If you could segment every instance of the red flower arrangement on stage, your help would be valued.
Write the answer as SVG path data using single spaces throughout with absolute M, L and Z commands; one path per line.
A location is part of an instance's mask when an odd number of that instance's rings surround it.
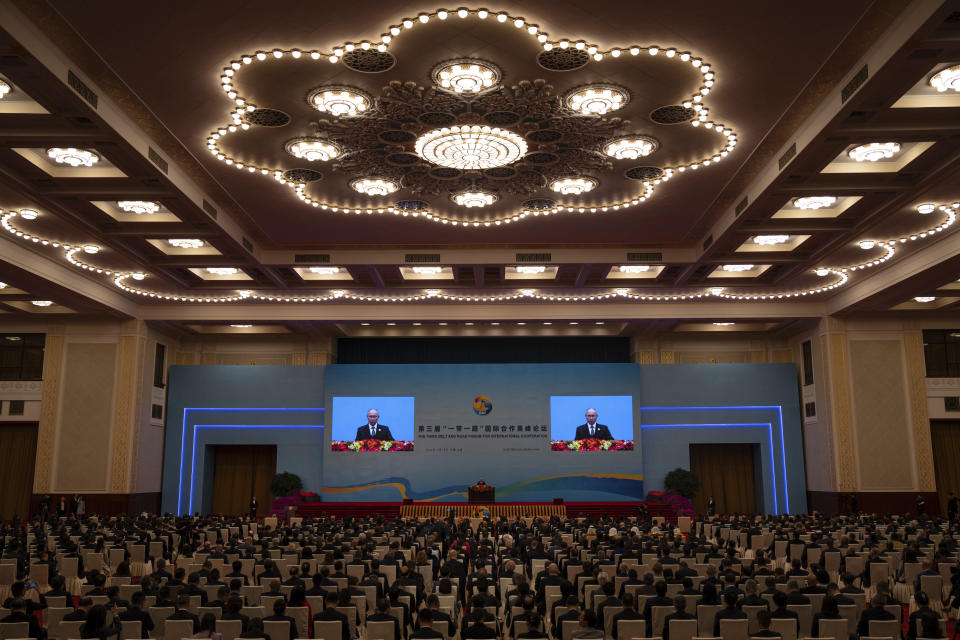
M 551 441 L 551 451 L 632 451 L 634 448 L 634 440 L 611 440 L 591 438 L 579 440 L 555 440 Z
M 391 441 L 372 439 L 349 441 L 332 441 L 332 451 L 369 452 L 392 451 L 414 451 L 414 441 Z

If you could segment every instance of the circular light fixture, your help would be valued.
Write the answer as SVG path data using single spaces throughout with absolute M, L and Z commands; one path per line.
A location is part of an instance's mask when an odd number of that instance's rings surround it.
M 363 178 L 354 180 L 349 184 L 354 190 L 369 196 L 383 196 L 388 195 L 394 192 L 398 189 L 397 183 L 389 179 L 377 178 Z
M 291 156 L 313 162 L 316 161 L 328 161 L 337 157 L 340 153 L 340 148 L 336 145 L 330 142 L 316 138 L 298 138 L 287 142 L 284 148 Z
M 0 290 L 7 288 L 9 286 L 8 284 L 4 282 L 0 282 Z
M 753 264 L 727 264 L 722 266 L 722 270 L 726 272 L 744 272 L 753 270 L 756 266 Z
M 589 85 L 574 89 L 566 95 L 564 101 L 567 107 L 574 111 L 584 115 L 602 115 L 622 108 L 629 100 L 629 93 L 624 89 L 610 85 Z
M 52 306 L 53 302 L 49 300 L 34 300 L 30 302 L 32 304 L 39 307 L 47 307 Z
M 203 247 L 205 243 L 199 239 L 168 239 L 167 242 L 172 247 L 184 249 L 197 249 Z
M 815 210 L 830 207 L 836 203 L 837 198 L 832 196 L 810 196 L 797 198 L 792 203 L 798 208 L 804 210 Z
M 823 277 L 829 275 L 830 271 L 826 268 L 818 268 L 815 272 L 817 276 Z
M 642 136 L 633 136 L 616 139 L 605 144 L 603 148 L 604 153 L 616 159 L 630 159 L 632 160 L 649 155 L 658 149 L 659 143 L 654 137 Z
M 551 183 L 551 189 L 564 195 L 580 195 L 594 189 L 598 183 L 596 179 L 584 177 L 568 177 L 555 180 Z
M 923 203 L 916 207 L 917 212 L 924 215 L 929 214 L 936 210 L 936 205 L 929 203 Z
M 931 296 L 918 296 L 913 299 L 919 303 L 927 303 L 935 301 L 937 297 Z
M 237 268 L 229 267 L 210 267 L 206 268 L 206 272 L 212 275 L 221 276 L 227 276 L 236 275 L 240 272 Z
M 636 274 L 637 273 L 645 273 L 650 271 L 652 267 L 648 265 L 621 265 L 618 270 L 622 273 Z
M 60 148 L 56 147 L 47 149 L 47 155 L 59 164 L 66 164 L 72 167 L 78 167 L 83 166 L 90 167 L 99 161 L 99 156 L 94 152 L 84 149 L 79 149 L 71 147 L 65 148 Z
M 521 265 L 516 267 L 516 271 L 521 274 L 528 275 L 534 275 L 544 273 L 546 272 L 547 267 L 543 265 Z
M 83 251 L 88 254 L 96 254 L 100 252 L 100 247 L 91 244 L 87 244 L 82 247 Z
M 134 280 L 141 281 L 145 279 L 146 276 L 147 275 L 141 272 L 135 272 L 131 274 L 131 276 Z
M 778 245 L 787 243 L 790 239 L 790 235 L 756 235 L 753 240 L 755 244 L 766 246 Z
M 723 287 L 713 287 L 709 290 L 712 295 L 720 296 L 723 293 L 724 289 Z
M 314 90 L 308 94 L 307 99 L 309 104 L 321 112 L 325 112 L 337 117 L 358 115 L 369 109 L 372 104 L 372 99 L 366 94 L 356 89 L 347 87 L 322 87 Z
M 460 59 L 442 62 L 433 69 L 432 76 L 435 83 L 442 88 L 457 93 L 477 93 L 493 87 L 499 83 L 501 76 L 500 69 L 489 63 L 474 59 Z
M 477 125 L 445 127 L 425 133 L 416 141 L 415 148 L 417 154 L 429 162 L 442 166 L 464 170 L 488 169 L 507 165 L 516 161 L 527 152 L 527 143 L 523 138 L 507 130 Z
M 484 191 L 465 191 L 451 195 L 453 200 L 458 205 L 470 208 L 478 207 L 482 207 L 493 204 L 498 198 L 496 194 Z
M 948 90 L 952 90 L 956 92 L 960 92 L 960 65 L 956 65 L 942 70 L 933 75 L 928 81 L 929 85 L 936 89 L 939 92 L 945 92 Z
M 309 268 L 309 272 L 318 275 L 337 275 L 340 271 L 340 267 L 333 267 L 313 266 Z
M 880 160 L 892 158 L 896 154 L 900 152 L 901 147 L 898 143 L 892 142 L 879 143 L 879 141 L 859 146 L 853 148 L 848 151 L 848 156 L 852 159 L 858 162 L 876 162 Z
M 869 240 L 864 240 L 859 242 L 859 247 L 864 250 L 869 250 L 873 249 L 876 245 L 875 241 Z
M 0 80 L 0 99 L 4 98 L 6 94 L 8 94 L 11 90 L 11 86 L 4 81 Z
M 158 212 L 160 208 L 159 204 L 153 201 L 131 200 L 117 201 L 118 207 L 125 212 L 137 214 L 152 214 Z
M 26 220 L 35 220 L 39 215 L 37 211 L 33 209 L 21 209 L 18 213 L 20 217 Z

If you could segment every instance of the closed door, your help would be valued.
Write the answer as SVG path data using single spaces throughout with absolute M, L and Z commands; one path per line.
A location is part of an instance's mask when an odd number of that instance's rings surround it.
M 269 490 L 270 481 L 276 472 L 277 445 L 214 445 L 214 483 L 212 509 L 213 513 L 235 515 L 248 513 L 251 497 L 256 495 L 258 503 L 258 515 L 263 515 L 268 512 L 272 497 Z
M 0 452 L 2 452 L 2 463 L 0 469 L 0 519 L 10 519 L 16 515 L 26 519 L 30 514 L 30 502 L 34 478 L 34 467 L 36 454 L 37 432 L 37 423 L 0 423 Z
M 694 507 L 697 513 L 707 513 L 706 504 L 711 495 L 715 500 L 717 513 L 756 513 L 758 509 L 756 493 L 757 488 L 754 450 L 756 445 L 748 443 L 690 444 L 690 471 L 700 479 L 700 489 L 694 499 Z
M 960 497 L 960 467 L 957 463 L 960 458 L 960 421 L 940 420 L 932 420 L 931 425 L 931 434 L 937 490 L 939 495 L 941 513 L 947 513 L 947 503 L 950 493 Z M 927 513 L 932 512 L 928 507 Z

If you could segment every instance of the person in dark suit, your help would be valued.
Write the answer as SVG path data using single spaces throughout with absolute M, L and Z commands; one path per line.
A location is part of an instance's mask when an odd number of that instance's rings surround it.
M 257 514 L 258 506 L 258 502 L 256 496 L 253 496 L 250 502 L 249 506 L 249 510 L 250 518 L 255 519 Z
M 622 598 L 622 602 L 623 610 L 612 617 L 612 636 L 614 640 L 618 640 L 618 622 L 621 620 L 641 620 L 643 615 L 636 611 L 635 606 L 635 598 L 631 593 L 625 593 Z
M 368 424 L 362 426 L 358 428 L 355 440 L 375 439 L 385 441 L 393 441 L 394 439 L 388 426 L 379 424 L 379 413 L 377 409 L 370 409 L 367 413 Z
M 658 580 L 655 585 L 656 596 L 646 599 L 643 617 L 646 621 L 646 625 L 647 637 L 653 637 L 653 630 L 652 621 L 653 607 L 658 606 L 674 606 L 674 599 L 666 597 L 667 589 L 667 583 L 663 580 Z M 715 634 L 718 638 L 720 634 Z
M 736 607 L 738 599 L 737 593 L 732 591 L 725 591 L 723 597 L 726 607 L 716 613 L 713 628 L 714 637 L 720 638 L 720 622 L 724 619 L 744 619 L 748 618 L 747 614 L 740 610 Z
M 609 440 L 613 438 L 609 429 L 606 425 L 597 423 L 598 414 L 595 408 L 588 408 L 585 414 L 586 422 L 576 428 L 575 440 L 581 440 L 591 438 Z
M 782 637 L 781 634 L 775 631 L 771 631 L 770 628 L 772 618 L 771 613 L 765 610 L 762 610 L 757 613 L 757 623 L 760 631 L 750 634 L 750 637 L 774 638 L 778 638 Z
M 189 596 L 179 595 L 175 603 L 176 612 L 167 618 L 169 620 L 188 620 L 193 622 L 193 633 L 198 633 L 200 624 L 199 617 L 188 610 L 189 602 Z
M 39 640 L 42 633 L 42 629 L 36 616 L 27 614 L 27 609 L 26 602 L 20 598 L 15 598 L 10 605 L 10 614 L 0 620 L 0 623 L 29 623 L 28 637 Z
M 433 611 L 429 609 L 425 609 L 420 612 L 418 621 L 419 629 L 410 635 L 411 640 L 415 639 L 420 640 L 431 640 L 435 639 L 439 640 L 444 638 L 444 634 L 432 628 L 433 618 Z
M 871 606 L 867 608 L 862 612 L 857 628 L 857 634 L 862 637 L 869 637 L 869 624 L 871 620 L 895 620 L 895 616 L 884 609 L 884 597 L 878 594 L 871 599 Z
M 391 614 L 391 603 L 389 599 L 385 598 L 381 598 L 377 603 L 376 612 L 367 616 L 367 622 L 392 622 L 394 627 L 394 639 L 399 640 L 403 637 L 400 632 L 402 632 L 399 621 L 396 616 Z
M 477 639 L 493 639 L 498 637 L 497 631 L 484 623 L 485 616 L 483 609 L 479 609 L 473 612 L 472 619 L 472 624 L 465 629 L 461 634 L 462 640 Z
M 77 609 L 74 611 L 65 615 L 61 620 L 69 622 L 76 621 L 85 621 L 88 612 L 93 605 L 92 599 L 88 597 L 79 598 Z
M 338 599 L 337 591 L 330 591 L 324 597 L 325 608 L 322 612 L 318 613 L 313 616 L 313 621 L 336 621 L 340 622 L 341 632 L 341 640 L 350 640 L 350 633 L 349 620 L 345 614 L 336 610 Z M 399 640 L 399 636 L 395 639 Z
M 150 637 L 150 633 L 154 628 L 154 624 L 151 617 L 143 608 L 145 597 L 142 591 L 138 591 L 131 596 L 130 605 L 126 610 L 118 614 L 118 618 L 122 621 L 139 621 L 141 624 L 141 637 L 145 639 Z
M 664 624 L 662 632 L 663 640 L 669 640 L 669 628 L 671 620 L 691 620 L 696 618 L 696 616 L 686 611 L 686 597 L 681 595 L 674 598 L 674 603 L 675 611 L 664 617 Z
M 289 637 L 290 639 L 297 638 L 299 634 L 298 635 L 296 620 L 286 614 L 286 604 L 285 600 L 281 598 L 274 601 L 273 606 L 273 615 L 264 617 L 263 621 L 271 621 L 288 622 L 290 626 Z

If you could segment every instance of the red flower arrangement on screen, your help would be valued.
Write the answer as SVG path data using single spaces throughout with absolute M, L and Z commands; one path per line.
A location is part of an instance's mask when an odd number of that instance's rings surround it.
M 551 451 L 630 451 L 634 450 L 634 440 L 608 440 L 592 438 L 578 440 L 555 440 L 551 441 Z
M 414 451 L 414 441 L 390 441 L 374 439 L 348 441 L 331 441 L 332 451 L 364 452 L 399 451 Z

